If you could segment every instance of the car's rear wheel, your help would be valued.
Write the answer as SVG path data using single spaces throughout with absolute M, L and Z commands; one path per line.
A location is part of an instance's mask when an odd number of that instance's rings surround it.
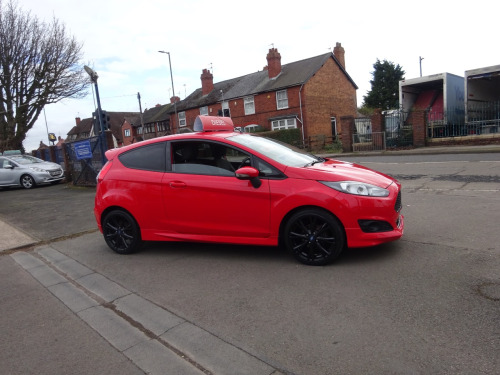
M 320 209 L 313 208 L 309 208 L 298 211 L 291 216 L 286 223 L 283 233 L 284 237 L 283 239 L 286 247 L 296 259 L 302 263 L 309 265 L 324 265 L 329 263 L 336 259 L 344 249 L 345 243 L 345 236 L 342 226 L 334 216 Z
M 105 216 L 102 223 L 103 234 L 106 242 L 112 250 L 120 254 L 130 254 L 138 251 L 142 243 L 140 229 L 134 218 L 127 212 L 120 210 L 113 210 L 108 213 Z
M 30 189 L 36 186 L 35 180 L 34 180 L 32 176 L 25 174 L 26 175 L 22 175 L 20 180 L 21 184 L 22 187 L 26 189 Z

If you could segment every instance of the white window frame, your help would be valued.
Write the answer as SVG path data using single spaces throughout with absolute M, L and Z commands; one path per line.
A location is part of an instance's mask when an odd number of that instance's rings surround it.
M 178 115 L 179 127 L 186 127 L 186 114 L 184 110 L 183 112 L 179 112 Z
M 246 96 L 248 97 L 244 97 L 244 107 L 245 115 L 250 115 L 255 114 L 255 107 L 254 96 Z
M 124 132 L 125 137 L 130 137 L 130 129 L 125 129 Z
M 208 115 L 208 106 L 203 106 L 205 107 L 200 107 L 200 115 Z
M 281 130 L 297 128 L 297 122 L 295 117 L 291 118 L 287 118 L 278 120 L 275 120 L 271 122 L 273 132 L 275 130 Z
M 277 110 L 289 108 L 288 107 L 288 101 L 287 90 L 281 90 L 276 92 L 276 96 Z

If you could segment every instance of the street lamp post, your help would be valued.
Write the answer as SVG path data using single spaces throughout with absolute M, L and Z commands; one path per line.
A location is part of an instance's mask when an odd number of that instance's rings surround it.
M 178 122 L 176 104 L 175 92 L 173 80 L 173 75 L 172 71 L 171 62 L 170 52 L 162 51 L 160 49 L 159 53 L 163 53 L 168 55 L 169 62 L 169 66 L 171 78 L 171 82 L 173 95 L 174 104 L 175 124 L 179 130 Z M 172 132 L 174 132 L 174 129 L 172 129 Z
M 105 154 L 104 143 L 105 135 L 102 117 L 102 111 L 99 94 L 97 81 L 98 77 L 97 73 L 89 67 L 85 65 L 84 69 L 90 77 L 91 81 L 94 85 L 96 94 L 97 104 L 97 109 L 99 121 L 99 128 L 98 141 L 99 147 L 101 154 L 102 164 L 104 165 L 107 160 Z

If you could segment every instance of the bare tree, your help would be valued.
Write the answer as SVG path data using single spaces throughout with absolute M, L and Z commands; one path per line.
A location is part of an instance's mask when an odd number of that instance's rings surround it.
M 27 133 L 34 125 L 45 105 L 58 102 L 65 98 L 80 98 L 86 95 L 89 82 L 80 62 L 82 53 L 82 45 L 67 34 L 65 27 L 54 17 L 50 23 L 41 22 L 30 13 L 19 8 L 16 1 L 10 0 L 6 3 L 0 0 L 0 151 L 7 149 L 22 149 L 22 143 Z

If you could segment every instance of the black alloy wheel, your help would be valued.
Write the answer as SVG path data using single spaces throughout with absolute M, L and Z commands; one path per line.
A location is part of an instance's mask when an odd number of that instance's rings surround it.
M 22 187 L 26 189 L 30 189 L 36 186 L 36 184 L 32 176 L 25 174 L 26 175 L 22 175 L 20 180 Z
M 284 229 L 284 242 L 286 247 L 299 262 L 309 265 L 314 265 L 318 266 L 330 263 L 340 255 L 345 246 L 345 236 L 341 225 L 335 217 L 321 209 L 309 208 L 294 213 L 288 220 Z
M 133 217 L 127 212 L 120 210 L 113 210 L 106 214 L 102 224 L 103 234 L 106 242 L 112 250 L 120 254 L 130 254 L 138 251 L 142 243 L 139 227 Z

